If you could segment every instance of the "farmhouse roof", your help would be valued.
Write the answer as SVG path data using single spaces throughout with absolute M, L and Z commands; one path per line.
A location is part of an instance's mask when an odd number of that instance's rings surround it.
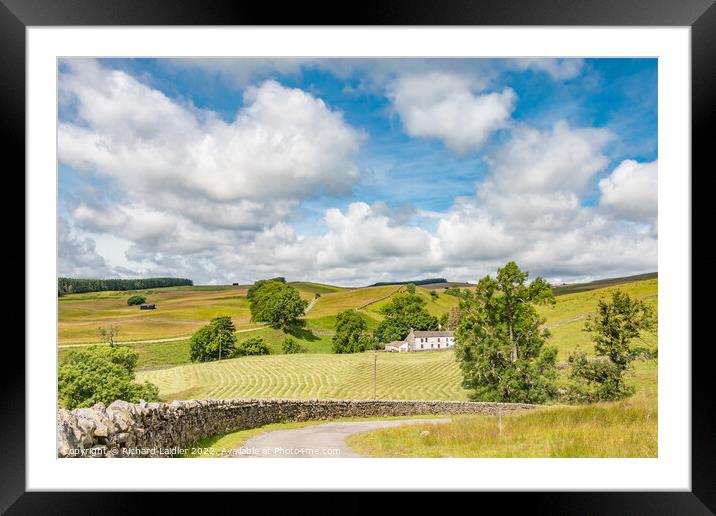
M 406 343 L 403 341 L 392 341 L 384 345 L 387 347 L 389 346 L 398 347 L 402 345 Z
M 454 337 L 454 331 L 413 331 L 414 337 Z

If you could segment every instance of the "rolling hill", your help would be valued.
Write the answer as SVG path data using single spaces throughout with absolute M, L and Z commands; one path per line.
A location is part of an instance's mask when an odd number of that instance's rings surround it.
M 229 315 L 238 329 L 244 329 L 263 326 L 250 323 L 249 305 L 246 296 L 249 285 L 233 286 L 188 286 L 130 291 L 108 291 L 66 295 L 58 299 L 58 339 L 60 345 L 98 343 L 98 327 L 116 323 L 120 328 L 119 341 L 134 341 L 188 337 L 212 318 L 221 315 Z M 304 299 L 312 300 L 317 292 L 322 295 L 343 292 L 343 288 L 315 283 L 293 283 Z M 127 306 L 126 301 L 133 294 L 140 294 L 146 297 L 149 303 L 156 303 L 157 309 L 152 311 L 140 311 L 138 306 Z
M 363 398 L 372 396 L 372 378 L 373 352 L 337 356 L 326 353 L 330 348 L 330 336 L 323 336 L 320 344 L 315 343 L 314 354 L 247 357 L 216 362 L 142 371 L 138 372 L 138 379 L 152 382 L 159 386 L 161 394 L 168 399 L 211 397 L 288 397 Z M 400 354 L 378 353 L 378 396 L 400 399 L 464 399 L 467 394 L 460 385 L 461 375 L 452 351 Z M 552 335 L 549 344 L 558 348 L 558 360 L 564 362 L 571 351 L 578 347 L 587 352 L 593 352 L 589 334 L 583 331 L 584 319 L 595 309 L 598 299 L 609 296 L 616 287 L 658 308 L 658 280 L 652 279 L 559 296 L 554 307 L 538 307 Z M 327 295 L 318 318 L 312 319 L 313 311 L 309 312 L 309 323 L 322 322 L 333 316 L 325 314 L 350 306 L 346 296 L 353 291 L 353 304 L 360 304 L 391 292 L 357 289 Z M 644 385 L 656 385 L 656 363 L 639 363 L 635 380 Z M 437 302 L 431 301 L 430 311 L 446 310 L 457 298 L 441 294 Z M 365 307 L 360 313 L 374 321 L 379 317 L 378 310 L 383 299 Z M 657 346 L 657 335 L 649 335 L 639 344 L 653 349 Z M 420 295 L 430 299 L 429 291 L 417 288 Z M 267 332 L 276 330 L 262 329 L 256 331 Z
M 230 315 L 240 333 L 239 340 L 254 335 L 262 335 L 274 353 L 279 353 L 284 333 L 251 322 L 246 294 L 248 286 L 187 286 L 124 292 L 110 291 L 67 295 L 58 300 L 58 332 L 61 354 L 75 345 L 97 343 L 97 327 L 115 324 L 120 327 L 119 341 L 136 346 L 140 356 L 140 367 L 152 367 L 158 365 L 184 363 L 189 336 L 213 317 L 220 315 Z M 405 288 L 402 284 L 351 289 L 308 282 L 293 282 L 304 299 L 315 301 L 305 317 L 307 329 L 313 333 L 303 335 L 301 344 L 310 352 L 328 352 L 337 314 L 343 310 L 356 308 L 372 330 L 383 318 L 380 309 L 396 294 Z M 575 293 L 562 292 L 557 298 L 557 308 L 540 308 L 546 318 L 548 327 L 559 326 L 560 330 L 554 340 L 561 342 L 559 335 L 568 335 L 569 341 L 589 345 L 588 339 L 581 331 L 581 320 L 596 297 L 616 286 L 638 297 L 656 296 L 657 278 L 625 283 L 626 278 L 616 278 L 586 284 L 567 286 L 580 290 Z M 418 286 L 416 292 L 425 300 L 428 311 L 438 317 L 458 305 L 458 299 L 439 290 L 437 298 L 432 297 L 428 288 Z M 136 306 L 126 306 L 126 298 L 139 292 L 158 307 L 153 311 L 140 311 Z
M 98 343 L 97 327 L 115 324 L 120 327 L 119 341 L 133 342 L 145 340 L 187 338 L 200 327 L 217 315 L 230 315 L 238 330 L 257 328 L 264 325 L 251 323 L 248 302 L 246 298 L 247 286 L 195 286 L 131 291 L 109 291 L 67 295 L 58 299 L 58 332 L 60 345 Z M 298 289 L 302 298 L 313 301 L 316 294 L 320 295 L 306 315 L 309 328 L 320 330 L 333 330 L 335 323 L 335 315 L 346 309 L 359 309 L 372 328 L 383 318 L 378 309 L 404 286 L 398 285 L 358 288 L 351 289 L 306 282 L 296 282 L 290 284 Z M 437 316 L 457 304 L 457 299 L 450 296 L 443 296 L 437 301 L 432 300 L 427 290 L 419 288 L 421 295 L 428 303 L 429 310 Z M 127 306 L 126 299 L 135 294 L 144 295 L 148 301 L 156 304 L 157 310 L 141 312 L 137 306 Z
M 563 284 L 564 285 L 553 286 L 552 290 L 556 296 L 572 293 L 583 292 L 613 286 L 622 285 L 622 284 L 654 279 L 658 279 L 658 272 L 648 273 L 624 277 L 610 278 L 597 280 L 585 283 Z

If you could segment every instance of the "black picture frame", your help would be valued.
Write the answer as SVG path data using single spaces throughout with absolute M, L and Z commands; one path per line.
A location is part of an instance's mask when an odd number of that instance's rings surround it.
M 196 1 L 160 0 L 0 0 L 0 50 L 3 66 L 0 88 L 2 145 L 6 159 L 12 157 L 17 169 L 25 168 L 25 31 L 28 26 L 139 25 L 414 25 L 651 26 L 691 26 L 692 74 L 692 192 L 703 192 L 708 188 L 694 189 L 693 182 L 700 176 L 713 177 L 713 165 L 709 155 L 716 115 L 716 7 L 713 0 L 455 0 L 440 3 L 421 0 L 365 1 L 355 6 L 338 2 L 282 3 L 280 9 L 269 3 L 244 3 L 228 0 Z M 709 340 L 692 344 L 692 492 L 582 492 L 560 493 L 480 493 L 482 497 L 528 504 L 531 511 L 552 513 L 627 514 L 712 514 L 716 509 L 716 436 L 709 385 Z M 128 497 L 126 493 L 27 493 L 25 487 L 25 355 L 19 346 L 6 346 L 5 351 L 15 350 L 14 367 L 6 369 L 1 377 L 3 406 L 3 444 L 0 448 L 0 510 L 9 514 L 45 514 L 126 512 L 146 504 L 145 497 Z M 178 493 L 161 503 L 185 507 L 191 499 L 189 493 Z M 370 508 L 360 503 L 346 505 L 345 511 Z M 697 234 L 698 220 L 693 216 L 692 235 Z M 424 496 L 415 495 L 412 500 L 422 505 Z M 294 494 L 290 501 L 300 504 L 301 496 Z M 697 315 L 705 310 L 692 303 Z M 222 502 L 216 497 L 213 502 L 220 507 Z

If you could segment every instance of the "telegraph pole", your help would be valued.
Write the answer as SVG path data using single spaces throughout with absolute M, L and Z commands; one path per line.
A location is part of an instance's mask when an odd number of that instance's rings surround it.
M 377 350 L 374 350 L 374 358 L 373 379 L 373 399 L 377 399 Z

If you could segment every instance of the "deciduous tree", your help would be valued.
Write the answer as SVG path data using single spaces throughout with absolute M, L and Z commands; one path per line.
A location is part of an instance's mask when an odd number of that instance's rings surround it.
M 487 276 L 480 280 L 474 292 L 463 291 L 460 308 L 460 320 L 456 335 L 456 355 L 463 373 L 465 387 L 472 389 L 475 398 L 488 401 L 527 402 L 538 403 L 547 401 L 554 393 L 556 349 L 545 345 L 550 332 L 540 327 L 545 320 L 539 317 L 534 305 L 555 303 L 549 284 L 540 277 L 527 284 L 528 273 L 520 270 L 516 263 L 510 262 L 497 271 L 496 277 Z
M 367 333 L 368 329 L 366 321 L 354 310 L 346 310 L 338 314 L 336 318 L 335 334 L 332 339 L 332 345 L 334 353 L 350 353 L 361 352 L 374 347 L 374 340 Z
M 106 327 L 102 327 L 98 328 L 99 335 L 103 342 L 107 344 L 112 348 L 115 344 L 116 338 L 120 330 L 119 325 L 111 324 Z
M 572 367 L 571 378 L 577 382 L 572 385 L 570 396 L 573 400 L 584 401 L 615 400 L 633 394 L 634 389 L 625 384 L 625 374 L 636 353 L 630 344 L 645 332 L 656 330 L 656 317 L 654 309 L 641 300 L 634 299 L 620 290 L 612 292 L 611 301 L 599 299 L 596 312 L 587 319 L 583 330 L 591 333 L 597 359 L 590 358 L 584 352 L 576 351 L 570 355 L 569 360 Z
M 299 326 L 299 318 L 304 315 L 308 302 L 300 297 L 298 290 L 282 281 L 270 280 L 260 280 L 251 288 L 247 294 L 253 321 L 266 322 L 274 328 L 288 332 Z
M 411 329 L 418 330 L 436 330 L 438 326 L 438 319 L 429 313 L 425 307 L 427 302 L 418 295 L 408 293 L 394 296 L 389 303 L 382 308 L 381 312 L 385 317 L 374 331 L 374 336 L 382 343 L 405 339 Z
M 190 358 L 192 362 L 202 362 L 218 360 L 232 357 L 235 352 L 235 346 L 236 340 L 234 324 L 229 316 L 220 316 L 211 320 L 210 323 L 204 326 L 194 333 L 190 340 Z

